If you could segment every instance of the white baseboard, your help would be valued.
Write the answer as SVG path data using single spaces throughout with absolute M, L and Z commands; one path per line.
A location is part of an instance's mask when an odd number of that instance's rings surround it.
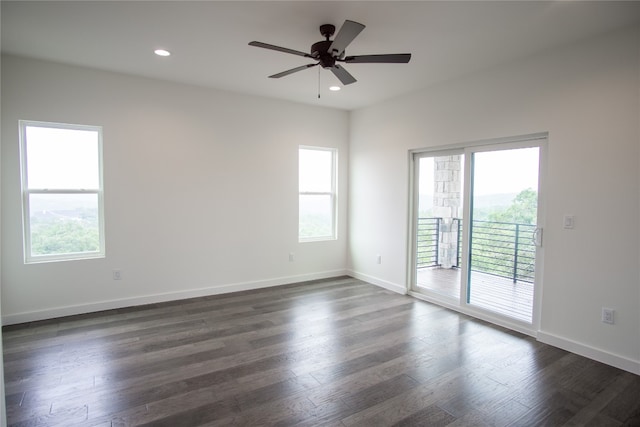
M 357 272 L 352 270 L 348 270 L 347 274 L 355 278 L 369 283 L 386 289 L 399 294 L 407 295 L 407 290 L 405 286 L 386 281 L 372 276 Z
M 635 374 L 640 376 L 640 361 L 634 360 L 607 352 L 575 341 L 542 331 L 538 331 L 537 338 L 539 341 L 591 359 Z
M 2 325 L 10 325 L 54 318 L 135 306 L 220 294 L 278 286 L 307 281 L 349 275 L 348 270 L 334 270 L 256 281 L 245 282 L 195 289 L 136 297 L 118 299 L 78 305 L 58 307 L 43 310 L 11 314 L 2 316 Z

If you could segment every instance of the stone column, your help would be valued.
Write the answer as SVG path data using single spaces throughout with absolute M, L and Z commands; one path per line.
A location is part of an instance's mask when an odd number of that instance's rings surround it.
M 439 260 L 440 265 L 444 268 L 450 268 L 457 264 L 457 223 L 452 220 L 460 217 L 462 213 L 461 194 L 462 187 L 461 182 L 462 176 L 460 155 L 444 156 L 434 158 L 435 168 L 434 187 L 434 205 L 433 210 L 434 216 L 442 218 L 440 227 Z

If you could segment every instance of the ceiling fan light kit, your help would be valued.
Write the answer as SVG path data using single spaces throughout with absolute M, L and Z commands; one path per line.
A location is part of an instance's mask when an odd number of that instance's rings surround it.
M 335 32 L 335 26 L 330 24 L 320 25 L 320 33 L 324 36 L 325 40 L 314 43 L 308 53 L 256 41 L 249 42 L 250 46 L 258 47 L 313 59 L 318 62 L 304 65 L 269 76 L 271 78 L 279 78 L 319 65 L 323 68 L 331 70 L 344 86 L 358 81 L 344 68 L 337 62 L 348 63 L 408 63 L 411 57 L 411 53 L 395 54 L 385 54 L 346 56 L 345 49 L 366 26 L 351 20 L 346 20 L 333 40 L 329 40 Z

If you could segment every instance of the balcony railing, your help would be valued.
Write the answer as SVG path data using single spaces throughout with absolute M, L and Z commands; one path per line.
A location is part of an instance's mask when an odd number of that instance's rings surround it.
M 471 270 L 511 279 L 514 283 L 518 281 L 533 282 L 534 278 L 535 250 L 534 239 L 535 225 L 525 224 L 474 220 L 471 235 Z M 449 232 L 454 238 L 449 237 L 449 241 L 455 243 L 454 247 L 456 252 L 454 261 L 450 263 L 452 267 L 460 267 L 461 261 L 462 220 L 455 218 L 447 225 L 442 218 L 418 218 L 417 247 L 417 268 L 442 266 L 442 252 L 441 248 L 444 237 L 443 233 Z
M 443 218 L 418 218 L 417 243 L 417 268 L 440 266 L 439 257 L 440 227 Z
M 444 233 L 448 233 L 450 237 L 447 246 L 453 246 L 456 255 L 452 255 L 453 262 L 450 263 L 452 267 L 460 267 L 461 255 L 462 221 L 456 218 L 452 219 L 449 224 L 445 224 L 443 218 L 418 218 L 417 268 L 438 266 L 442 265 L 441 249 L 443 249 L 441 243 Z

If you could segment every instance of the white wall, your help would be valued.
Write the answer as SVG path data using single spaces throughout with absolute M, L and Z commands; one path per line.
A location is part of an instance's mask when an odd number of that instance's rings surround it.
M 346 273 L 346 202 L 348 151 L 348 112 L 296 104 L 9 56 L 2 59 L 2 313 L 6 324 L 104 308 L 258 287 Z M 24 265 L 23 259 L 19 170 L 18 119 L 24 119 L 103 126 L 106 229 L 106 259 Z M 297 243 L 297 145 L 336 147 L 339 151 L 339 239 L 335 242 Z M 112 280 L 112 269 L 122 270 L 123 281 Z M 288 262 L 289 252 L 295 252 L 295 262 Z
M 5 400 L 4 377 L 3 353 L 2 332 L 2 297 L 1 299 L 2 291 L 1 273 L 2 271 L 1 257 L 0 258 L 0 427 L 6 426 L 6 407 Z M 1 59 L 0 61 L 0 81 L 1 79 Z M 0 119 L 1 117 L 1 104 L 0 106 Z M 0 161 L 0 173 L 2 169 Z M 0 230 L 0 242 L 1 240 L 1 228 Z M 1 128 L 1 118 L 0 120 L 0 130 Z M 0 160 L 1 158 L 1 149 L 0 151 Z M 1 181 L 1 172 L 0 174 L 0 183 Z M 2 203 L 0 198 L 0 200 L 0 206 Z M 0 212 L 0 218 L 1 216 L 1 210 Z M 0 248 L 0 254 L 1 252 L 1 246 Z
M 408 150 L 541 132 L 549 132 L 542 309 L 539 339 L 630 370 L 640 374 L 639 202 L 640 198 L 639 173 L 639 31 L 632 29 L 544 54 L 353 112 L 351 121 L 349 210 L 350 228 L 350 268 L 355 275 L 396 290 L 405 290 L 407 284 Z M 601 324 L 600 311 L 603 306 L 615 308 L 617 317 L 615 326 Z M 576 215 L 576 228 L 568 231 L 562 228 L 563 213 Z M 376 254 L 382 254 L 383 264 L 376 264 Z
M 6 412 L 4 380 L 4 374 L 2 332 L 2 297 L 1 299 L 2 292 L 1 271 L 2 273 L 1 255 L 0 257 L 0 426 L 2 427 L 6 426 Z M 0 182 L 1 184 L 1 172 L 2 168 L 0 160 Z M 1 104 L 0 106 L 0 130 L 1 128 Z M 0 60 L 0 82 L 1 80 L 1 58 Z M 0 227 L 0 242 L 2 233 Z M 0 223 L 1 221 L 1 209 L 0 211 Z M 1 161 L 1 148 L 0 150 L 0 159 Z M 0 199 L 0 205 L 2 204 L 1 197 Z M 0 255 L 1 253 L 1 246 L 0 248 Z

